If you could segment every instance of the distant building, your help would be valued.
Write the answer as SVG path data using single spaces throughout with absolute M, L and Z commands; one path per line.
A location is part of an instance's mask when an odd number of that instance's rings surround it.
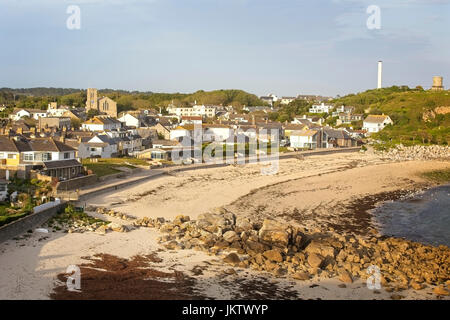
M 350 123 L 355 121 L 359 121 L 363 120 L 363 114 L 354 114 L 344 113 L 340 113 L 338 117 L 339 117 L 339 120 L 340 124 L 350 124 Z
M 342 113 L 351 114 L 354 112 L 355 108 L 356 107 L 351 106 L 347 106 L 341 105 L 341 106 L 334 108 L 336 109 L 332 112 L 332 116 L 335 117 Z
M 63 128 L 68 129 L 72 128 L 71 127 L 71 119 L 68 117 L 40 117 L 38 123 L 38 127 L 42 129 L 45 128 L 55 128 L 59 130 L 62 130 Z
M 319 104 L 321 105 L 311 105 L 313 106 L 309 109 L 309 113 L 329 113 L 330 111 L 333 107 L 332 105 L 326 105 L 323 103 Z
M 268 103 L 271 106 L 273 106 L 274 101 L 273 97 L 269 96 L 261 96 L 260 99 L 261 100 L 264 102 Z
M 363 130 L 366 130 L 368 134 L 378 132 L 384 129 L 387 125 L 391 124 L 392 126 L 393 122 L 389 116 L 385 115 L 369 115 L 363 122 Z
M 169 114 L 177 116 L 179 118 L 186 116 L 190 117 L 193 116 L 197 116 L 211 118 L 215 117 L 216 113 L 216 108 L 215 106 L 207 105 L 199 105 L 195 104 L 195 105 L 187 107 L 180 107 L 168 106 L 167 110 Z
M 17 121 L 24 117 L 28 117 L 37 120 L 41 117 L 46 117 L 48 113 L 44 110 L 36 109 L 15 109 L 9 116 L 9 118 L 15 121 Z
M 122 127 L 122 122 L 116 119 L 111 117 L 100 116 L 96 116 L 82 123 L 82 128 L 83 130 L 92 131 L 116 130 Z
M 127 126 L 129 127 L 133 127 L 137 128 L 141 127 L 141 119 L 142 117 L 140 115 L 128 113 L 124 113 L 118 120 L 123 123 Z
M 89 110 L 96 110 L 103 114 L 116 118 L 117 116 L 117 103 L 109 97 L 104 97 L 98 98 L 98 90 L 90 87 L 87 91 L 86 112 L 89 112 Z
M 201 125 L 203 121 L 202 122 L 203 118 L 200 116 L 182 116 L 181 119 L 180 125 L 189 124 L 197 124 Z
M 292 102 L 296 100 L 296 97 L 282 97 L 280 103 L 280 104 L 285 105 L 287 105 Z

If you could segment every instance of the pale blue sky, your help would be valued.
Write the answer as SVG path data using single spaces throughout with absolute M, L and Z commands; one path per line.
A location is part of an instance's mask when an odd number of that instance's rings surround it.
M 313 94 L 336 95 L 365 90 L 376 86 L 377 60 L 384 60 L 383 85 L 431 86 L 432 75 L 444 75 L 444 85 L 450 88 L 450 0 L 314 0 L 309 1 L 293 0 L 74 0 L 0 0 L 0 87 L 26 87 L 47 86 L 85 88 L 90 87 L 165 92 L 191 92 L 201 89 L 205 90 L 237 88 L 261 95 L 271 93 L 282 95 Z M 81 12 L 81 30 L 66 29 L 67 7 L 74 4 L 79 5 Z M 366 7 L 377 4 L 381 9 L 381 30 L 368 30 Z

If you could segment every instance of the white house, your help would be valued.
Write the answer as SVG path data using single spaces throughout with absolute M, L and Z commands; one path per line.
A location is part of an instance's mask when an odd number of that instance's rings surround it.
M 203 135 L 203 140 L 206 141 L 223 141 L 227 139 L 231 136 L 233 135 L 233 129 L 226 125 L 218 124 L 212 124 L 210 125 L 206 125 L 204 126 Z
M 318 131 L 312 130 L 303 130 L 301 131 L 295 131 L 291 132 L 289 139 L 290 139 L 290 146 L 294 148 L 311 148 L 313 149 L 317 147 L 317 137 Z
M 181 119 L 180 125 L 191 124 L 196 124 L 201 125 L 203 121 L 201 116 L 182 116 Z
M 319 104 L 321 105 L 311 105 L 313 106 L 309 109 L 309 113 L 329 113 L 329 111 L 334 107 L 331 105 L 326 105 L 323 103 Z
M 17 109 L 9 116 L 12 120 L 17 121 L 24 117 L 35 118 L 33 119 L 37 120 L 41 117 L 46 117 L 47 115 L 46 111 L 37 109 Z
M 118 150 L 118 146 L 117 142 L 113 139 L 106 135 L 99 135 L 92 137 L 89 141 L 80 143 L 78 150 L 78 156 L 83 159 L 92 157 L 109 158 L 113 157 L 117 154 Z
M 122 122 L 114 118 L 108 117 L 97 116 L 93 118 L 86 121 L 82 123 L 82 128 L 83 130 L 94 131 L 99 131 L 116 130 L 121 128 L 122 126 Z
M 384 129 L 384 127 L 390 124 L 391 124 L 392 126 L 393 122 L 389 116 L 385 115 L 369 115 L 363 122 L 363 130 L 366 130 L 368 134 L 369 133 L 375 133 L 380 131 Z
M 348 114 L 352 114 L 354 112 L 355 108 L 352 106 L 348 106 L 340 105 L 342 106 L 336 107 L 335 111 L 332 112 L 332 116 L 334 117 L 339 116 L 339 114 L 343 113 Z
M 170 140 L 176 140 L 182 137 L 191 137 L 191 139 L 194 135 L 194 125 L 190 124 L 190 125 L 179 126 L 174 129 L 170 130 Z M 202 132 L 202 127 L 200 126 L 198 126 L 200 130 L 201 134 Z
M 141 122 L 139 118 L 140 117 L 127 113 L 118 119 L 118 120 L 123 123 L 127 126 L 132 127 L 139 128 Z
M 210 118 L 215 117 L 217 108 L 215 106 L 199 105 L 195 104 L 194 106 L 190 107 L 179 107 L 169 106 L 167 109 L 168 113 L 172 115 L 176 115 L 177 117 L 188 116 L 188 117 L 195 116 L 208 117 Z

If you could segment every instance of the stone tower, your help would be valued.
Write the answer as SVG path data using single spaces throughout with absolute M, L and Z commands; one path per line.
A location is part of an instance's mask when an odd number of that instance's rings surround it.
M 441 76 L 434 76 L 433 79 L 433 84 L 431 90 L 435 91 L 439 91 L 444 90 L 443 83 L 443 77 Z
M 87 94 L 86 109 L 87 112 L 92 109 L 98 110 L 98 93 L 97 89 L 92 88 L 88 88 L 87 90 Z

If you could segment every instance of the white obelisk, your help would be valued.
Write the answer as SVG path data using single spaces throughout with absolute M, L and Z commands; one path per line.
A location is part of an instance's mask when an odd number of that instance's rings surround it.
M 378 83 L 377 87 L 379 90 L 382 86 L 382 61 L 378 61 Z

